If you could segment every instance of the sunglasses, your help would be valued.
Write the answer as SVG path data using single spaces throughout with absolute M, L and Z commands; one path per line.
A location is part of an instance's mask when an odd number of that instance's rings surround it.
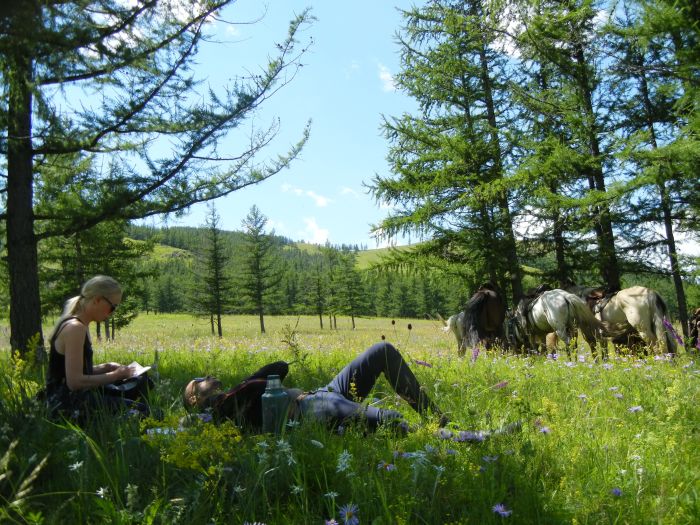
M 106 301 L 107 301 L 110 306 L 110 313 L 113 313 L 117 307 L 119 305 L 116 305 L 110 301 L 107 297 L 103 296 L 101 297 Z

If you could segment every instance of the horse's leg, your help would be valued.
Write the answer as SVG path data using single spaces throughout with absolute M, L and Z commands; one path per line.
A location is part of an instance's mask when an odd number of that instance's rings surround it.
M 558 341 L 558 337 L 556 332 L 549 332 L 545 337 L 545 345 L 548 352 L 553 354 L 557 353 Z

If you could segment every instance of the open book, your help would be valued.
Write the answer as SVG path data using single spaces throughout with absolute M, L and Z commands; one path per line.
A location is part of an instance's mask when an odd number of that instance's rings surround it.
M 128 366 L 132 368 L 132 373 L 131 377 L 137 377 L 149 371 L 152 367 L 150 366 L 144 366 L 135 361 L 132 361 Z

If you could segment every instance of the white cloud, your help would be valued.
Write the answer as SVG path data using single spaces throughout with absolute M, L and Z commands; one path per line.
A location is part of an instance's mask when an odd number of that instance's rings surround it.
M 300 188 L 295 187 L 285 182 L 281 187 L 282 192 L 287 193 L 291 193 L 297 196 L 306 196 L 312 199 L 318 207 L 325 207 L 329 204 L 333 202 L 333 200 L 327 197 L 318 194 L 311 190 L 304 190 Z
M 342 187 L 340 191 L 341 195 L 351 195 L 355 197 L 356 198 L 360 198 L 360 194 L 356 191 L 353 189 L 349 187 Z
M 345 79 L 349 79 L 355 75 L 361 68 L 360 63 L 356 60 L 354 59 L 349 66 L 345 68 Z
M 316 194 L 316 193 L 310 190 L 306 191 L 306 195 L 312 198 L 315 202 L 318 207 L 326 207 L 332 200 L 324 196 Z
M 307 242 L 315 244 L 325 244 L 329 237 L 329 230 L 321 227 L 318 225 L 314 217 L 308 217 L 303 219 L 306 227 L 302 235 L 305 238 Z
M 382 83 L 382 87 L 383 91 L 388 92 L 392 92 L 396 90 L 396 86 L 394 78 L 392 74 L 388 68 L 384 65 L 382 63 L 378 63 L 379 74 L 379 78 Z

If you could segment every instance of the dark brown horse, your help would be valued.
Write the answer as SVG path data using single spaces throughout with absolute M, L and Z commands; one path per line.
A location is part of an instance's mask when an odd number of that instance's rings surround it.
M 480 346 L 488 348 L 498 341 L 503 341 L 503 325 L 505 317 L 505 304 L 492 283 L 485 283 L 476 291 L 464 307 L 463 326 L 463 332 L 464 336 L 458 350 L 458 355 L 463 356 L 468 348 L 474 348 Z

